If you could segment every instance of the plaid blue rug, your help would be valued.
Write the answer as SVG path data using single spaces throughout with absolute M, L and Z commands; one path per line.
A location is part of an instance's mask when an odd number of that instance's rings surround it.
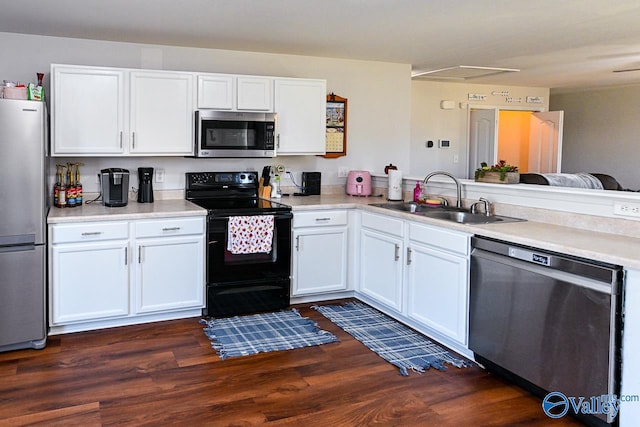
M 334 305 L 312 306 L 319 312 L 387 361 L 398 367 L 402 375 L 407 376 L 409 369 L 416 372 L 423 372 L 431 367 L 441 370 L 445 370 L 444 362 L 460 368 L 472 365 L 468 362 L 453 356 L 447 351 L 417 332 L 374 309 L 366 305 L 356 302 L 351 302 L 340 306 Z
M 302 318 L 297 310 L 292 309 L 284 311 L 207 320 L 201 319 L 200 323 L 205 324 L 204 332 L 211 341 L 213 349 L 217 351 L 221 359 L 232 357 L 249 355 L 257 353 L 292 349 L 329 343 L 338 341 L 337 337 L 327 331 L 319 329 L 316 323 L 308 318 Z

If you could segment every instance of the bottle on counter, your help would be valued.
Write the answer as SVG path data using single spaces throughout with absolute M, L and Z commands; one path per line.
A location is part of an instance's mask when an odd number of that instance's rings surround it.
M 83 187 L 81 182 L 80 181 L 80 173 L 79 171 L 80 163 L 75 163 L 75 192 L 76 206 L 82 206 L 83 202 Z
M 64 165 L 57 165 L 60 171 L 58 175 L 59 188 L 58 191 L 58 197 L 56 206 L 59 208 L 65 208 L 67 205 L 66 195 L 67 189 L 65 183 L 64 171 L 65 167 Z
M 413 201 L 415 202 L 419 202 L 422 196 L 422 191 L 419 180 L 418 182 L 417 180 L 413 192 Z
M 59 177 L 60 171 L 60 165 L 56 165 L 56 181 L 53 188 L 53 206 L 55 207 L 59 207 L 59 197 L 60 181 Z
M 72 170 L 74 166 L 70 163 L 67 163 L 67 187 L 66 191 L 67 207 L 76 207 L 76 196 L 75 181 L 75 177 Z

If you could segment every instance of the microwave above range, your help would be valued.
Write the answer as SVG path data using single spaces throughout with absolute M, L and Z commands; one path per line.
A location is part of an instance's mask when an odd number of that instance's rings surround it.
M 277 113 L 236 112 L 209 110 L 196 110 L 195 115 L 195 157 L 225 158 L 274 157 L 276 153 L 275 143 L 277 124 Z

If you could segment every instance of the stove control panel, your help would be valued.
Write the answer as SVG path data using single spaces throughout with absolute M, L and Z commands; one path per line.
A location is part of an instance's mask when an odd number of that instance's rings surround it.
M 251 184 L 256 185 L 257 181 L 257 172 L 253 171 L 248 171 L 246 172 L 190 172 L 186 173 L 186 180 L 187 188 L 194 184 L 203 185 L 229 184 L 233 185 L 244 184 Z

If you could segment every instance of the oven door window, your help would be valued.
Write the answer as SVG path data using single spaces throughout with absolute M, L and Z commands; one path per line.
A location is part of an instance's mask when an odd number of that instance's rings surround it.
M 266 126 L 266 122 L 240 121 L 208 120 L 203 120 L 201 130 L 201 149 L 226 149 L 249 150 L 259 150 L 264 149 Z

